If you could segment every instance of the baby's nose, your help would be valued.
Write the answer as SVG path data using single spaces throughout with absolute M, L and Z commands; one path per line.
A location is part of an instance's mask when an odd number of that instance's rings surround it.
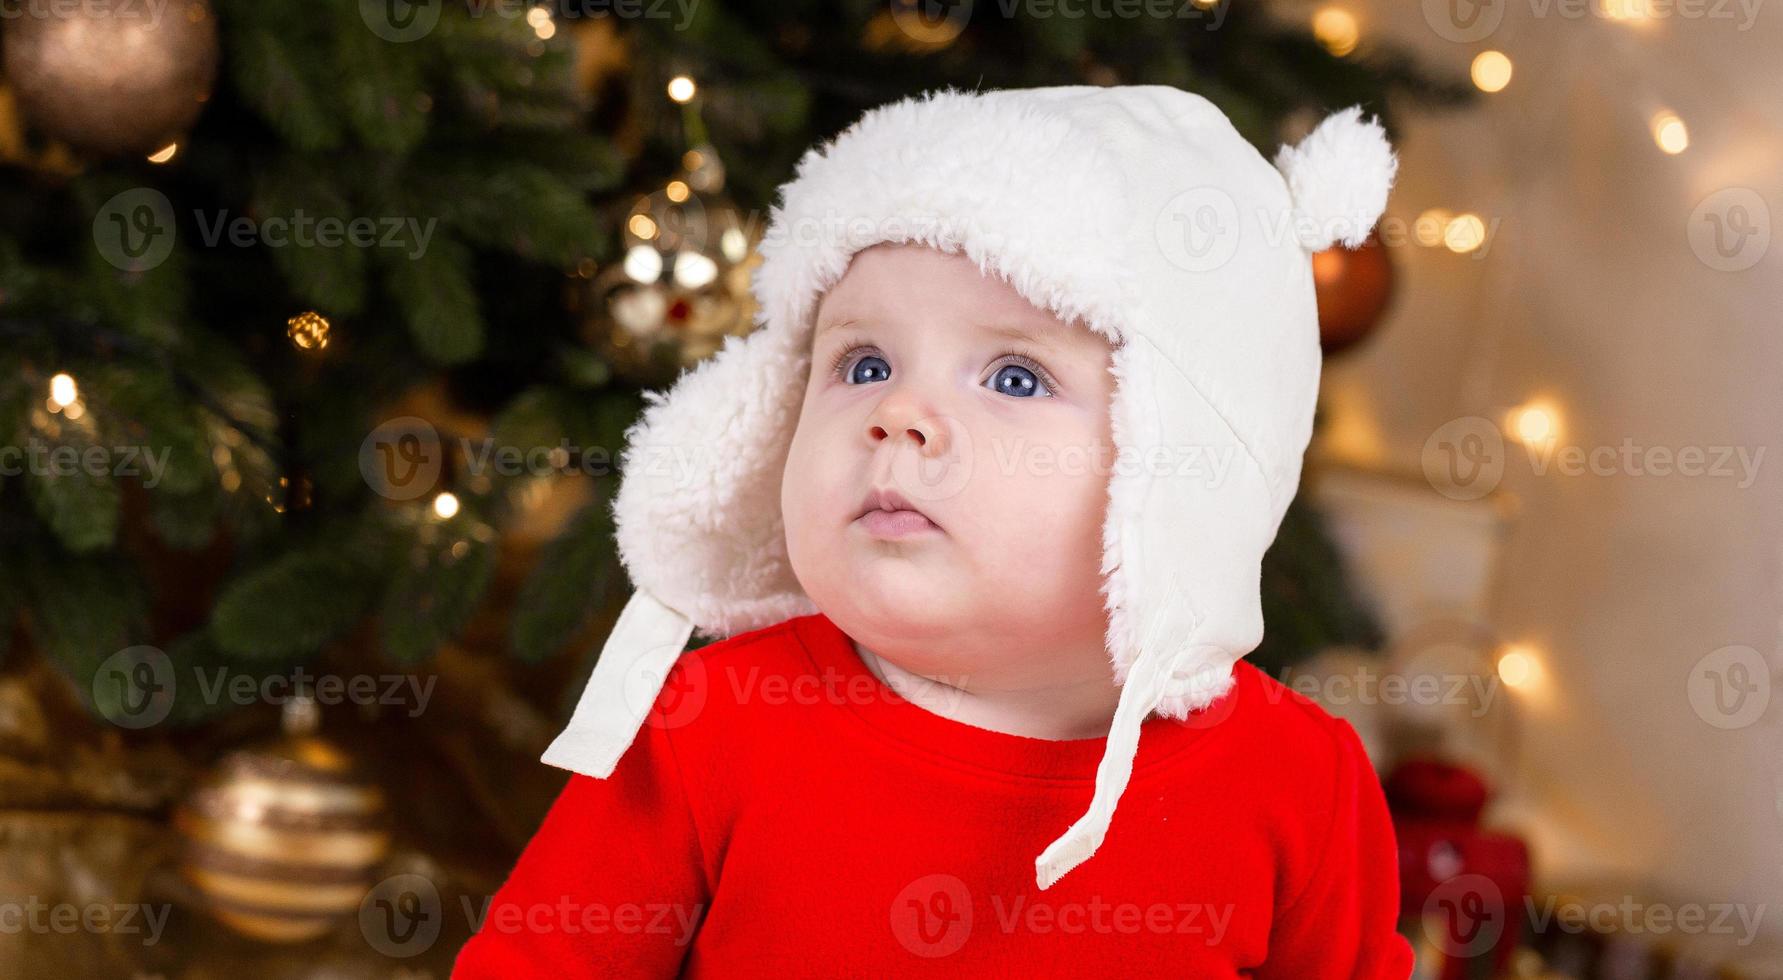
M 915 400 L 900 392 L 888 395 L 868 419 L 868 436 L 875 444 L 896 438 L 908 438 L 926 455 L 946 452 L 949 427 L 945 416 L 929 411 Z

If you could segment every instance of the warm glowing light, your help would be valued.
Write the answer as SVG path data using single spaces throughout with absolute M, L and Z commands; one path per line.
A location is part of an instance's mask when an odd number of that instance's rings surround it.
M 691 193 L 689 187 L 683 180 L 671 180 L 666 186 L 665 193 L 669 200 L 675 203 L 681 203 L 686 201 Z
M 658 232 L 658 227 L 655 221 L 648 214 L 637 213 L 632 215 L 628 222 L 628 230 L 636 237 L 647 240 L 655 238 Z
M 1560 424 L 1557 410 L 1551 406 L 1541 402 L 1531 402 L 1512 409 L 1507 416 L 1505 426 L 1507 434 L 1514 440 L 1525 445 L 1542 445 L 1558 438 Z
M 1666 153 L 1675 155 L 1684 151 L 1689 145 L 1688 131 L 1682 119 L 1669 110 L 1662 110 L 1654 115 L 1650 124 L 1653 137 L 1660 149 Z
M 162 164 L 172 160 L 178 151 L 180 145 L 175 141 L 149 155 L 147 159 L 150 163 Z
M 635 281 L 642 283 L 652 283 L 657 281 L 662 273 L 664 263 L 662 255 L 656 248 L 646 245 L 637 245 L 628 250 L 622 264 L 625 275 Z
M 1638 22 L 1648 20 L 1648 0 L 1598 0 L 1597 8 L 1600 14 L 1610 20 L 1629 22 Z
M 432 509 L 435 515 L 441 519 L 449 519 L 456 515 L 460 508 L 460 503 L 457 497 L 449 492 L 442 492 L 433 499 Z
M 1451 219 L 1444 228 L 1443 239 L 1445 246 L 1455 253 L 1463 254 L 1477 250 L 1483 245 L 1485 238 L 1485 224 L 1479 216 L 1471 213 L 1464 213 Z
M 1499 657 L 1497 664 L 1497 672 L 1500 680 L 1508 686 L 1515 689 L 1527 688 L 1534 683 L 1540 673 L 1540 664 L 1533 651 L 1526 647 L 1510 647 Z
M 741 263 L 747 255 L 748 241 L 742 230 L 735 228 L 728 228 L 720 235 L 720 250 L 727 260 L 733 263 Z
M 697 87 L 692 79 L 685 75 L 678 75 L 670 80 L 667 87 L 668 96 L 677 103 L 686 103 L 693 99 L 697 91 Z
M 1513 65 L 1508 56 L 1498 50 L 1486 50 L 1476 56 L 1471 65 L 1471 76 L 1475 85 L 1484 92 L 1493 93 L 1503 90 L 1510 83 L 1513 73 Z
M 49 392 L 49 399 L 56 408 L 65 408 L 74 403 L 79 397 L 78 388 L 72 376 L 66 373 L 58 373 L 50 379 Z
M 1327 7 L 1319 10 L 1313 17 L 1312 25 L 1315 38 L 1333 54 L 1341 57 L 1354 51 L 1359 41 L 1359 28 L 1354 16 L 1347 11 L 1337 7 Z
M 331 324 L 327 319 L 314 311 L 308 311 L 288 319 L 287 324 L 287 333 L 289 338 L 298 349 L 309 351 L 320 351 L 328 346 L 331 330 Z
M 526 22 L 536 30 L 542 26 L 552 22 L 550 10 L 543 6 L 534 6 L 526 12 Z
M 674 278 L 678 285 L 688 289 L 698 289 L 710 284 L 717 278 L 718 270 L 716 263 L 708 256 L 692 251 L 682 251 L 676 256 L 673 271 Z

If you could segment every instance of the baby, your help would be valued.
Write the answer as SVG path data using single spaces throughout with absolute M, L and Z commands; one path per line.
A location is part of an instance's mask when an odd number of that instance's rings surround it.
M 1261 640 L 1258 565 L 1297 486 L 1320 369 L 1309 252 L 1363 240 L 1384 206 L 1396 164 L 1379 128 L 1352 110 L 1334 116 L 1270 165 L 1203 99 L 1171 88 L 1070 88 L 934 94 L 881 108 L 802 160 L 762 243 L 760 327 L 656 394 L 629 436 L 615 512 L 618 544 L 637 590 L 610 636 L 573 719 L 544 757 L 574 774 L 457 960 L 457 977 L 1052 975 L 1406 978 L 1411 948 L 1397 933 L 1396 857 L 1382 793 L 1354 731 L 1239 659 Z M 683 653 L 694 627 L 720 641 Z

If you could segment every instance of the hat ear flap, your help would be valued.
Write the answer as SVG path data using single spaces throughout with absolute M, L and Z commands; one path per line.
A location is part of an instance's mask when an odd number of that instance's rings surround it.
M 1340 242 L 1351 249 L 1361 246 L 1383 212 L 1397 171 L 1397 159 L 1378 120 L 1362 120 L 1360 106 L 1354 106 L 1329 116 L 1295 146 L 1282 146 L 1273 163 L 1286 180 L 1298 220 L 1294 223 L 1302 245 L 1310 251 L 1320 251 Z
M 745 336 L 729 336 L 720 351 L 682 374 L 666 393 L 646 392 L 646 410 L 626 432 L 627 444 L 621 460 L 622 479 L 613 504 L 616 542 L 632 583 L 687 618 L 701 634 L 720 639 L 815 611 L 792 573 L 786 550 L 780 495 L 783 471 L 804 392 L 809 356 L 799 332 L 764 326 Z
M 1110 481 L 1102 566 L 1110 622 L 1109 649 L 1118 683 L 1144 658 L 1158 659 L 1174 672 L 1158 709 L 1176 719 L 1206 706 L 1230 689 L 1232 664 L 1259 645 L 1263 630 L 1259 585 L 1261 557 L 1273 539 L 1276 491 L 1227 420 L 1175 364 L 1146 337 L 1138 334 L 1115 351 L 1113 369 L 1119 381 L 1111 407 L 1111 423 L 1119 454 Z

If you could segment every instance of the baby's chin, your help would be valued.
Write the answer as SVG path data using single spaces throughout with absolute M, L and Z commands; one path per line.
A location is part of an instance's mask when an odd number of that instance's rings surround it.
M 842 575 L 821 576 L 806 585 L 806 591 L 816 606 L 847 633 L 860 639 L 895 637 L 902 641 L 938 645 L 972 625 L 974 608 L 971 588 L 940 570 L 926 570 L 919 567 L 889 567 L 899 563 L 876 560 L 864 562 L 850 561 Z

